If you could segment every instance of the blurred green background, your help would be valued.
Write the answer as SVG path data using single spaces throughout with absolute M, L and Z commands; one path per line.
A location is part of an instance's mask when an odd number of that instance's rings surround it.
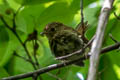
M 13 16 L 11 15 L 11 11 L 17 11 L 18 7 L 20 10 L 16 17 L 17 31 L 17 32 L 22 40 L 23 42 L 27 37 L 28 35 L 34 31 L 35 28 L 38 32 L 39 44 L 39 48 L 37 51 L 37 57 L 41 66 L 43 67 L 52 64 L 59 62 L 57 61 L 56 61 L 51 53 L 48 42 L 47 38 L 45 37 L 40 36 L 40 34 L 45 26 L 47 24 L 54 21 L 62 22 L 63 23 L 74 28 L 76 27 L 76 26 L 80 21 L 80 0 L 0 0 L 0 16 L 3 16 L 9 25 L 12 26 L 12 20 Z M 0 78 L 1 78 L 18 74 L 26 73 L 34 70 L 31 64 L 27 62 L 20 58 L 13 55 L 13 51 L 14 51 L 18 52 L 16 53 L 22 56 L 27 57 L 23 48 L 16 37 L 9 29 L 5 27 L 1 20 L 0 21 Z M 98 80 L 120 80 L 120 52 L 119 50 L 115 50 L 103 55 L 100 57 L 100 61 L 98 75 Z M 101 7 L 102 3 L 103 5 L 103 0 L 84 0 L 84 13 L 85 21 L 88 21 L 89 25 L 88 30 L 86 34 L 87 38 L 89 39 L 94 35 L 98 21 L 99 16 Z M 103 47 L 110 45 L 115 43 L 110 39 L 110 37 L 108 36 L 110 32 L 116 40 L 120 41 L 120 20 L 117 20 L 113 13 L 114 12 L 119 15 L 120 13 L 120 0 L 115 0 L 113 9 L 112 9 L 107 27 L 105 34 L 105 39 L 103 43 Z M 81 80 L 85 80 L 87 76 L 89 64 L 88 60 L 85 61 L 85 65 L 84 67 L 80 67 L 72 65 L 67 67 L 52 71 L 50 73 L 54 74 L 61 78 L 63 80 L 80 80 L 79 76 L 81 74 L 83 78 Z M 50 76 L 47 74 L 42 74 L 42 76 L 43 80 L 56 80 L 55 78 Z M 28 41 L 27 46 L 31 56 L 33 56 L 33 47 L 30 41 L 29 43 Z M 32 80 L 32 78 L 27 78 L 25 79 L 21 79 L 24 80 Z M 60 71 L 59 73 L 57 72 Z

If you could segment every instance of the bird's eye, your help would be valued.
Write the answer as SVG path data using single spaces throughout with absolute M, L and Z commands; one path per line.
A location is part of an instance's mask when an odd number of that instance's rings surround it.
M 51 28 L 51 31 L 55 31 L 55 28 Z

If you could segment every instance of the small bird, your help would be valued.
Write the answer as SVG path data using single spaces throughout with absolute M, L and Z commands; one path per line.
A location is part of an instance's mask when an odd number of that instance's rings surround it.
M 59 57 L 67 55 L 72 53 L 76 51 L 82 49 L 85 44 L 85 43 L 87 40 L 87 38 L 85 42 L 84 39 L 85 39 L 84 34 L 85 30 L 82 29 L 84 28 L 78 27 L 76 28 L 78 29 L 74 29 L 71 27 L 69 27 L 59 22 L 53 22 L 51 23 L 46 25 L 46 27 L 45 27 L 43 32 L 40 34 L 45 35 L 46 35 L 49 41 L 49 43 L 51 50 L 55 57 Z M 78 54 L 67 58 L 68 59 L 64 59 L 68 61 L 69 60 L 74 60 L 79 58 L 85 55 L 84 54 L 83 52 L 82 54 Z M 81 61 L 74 64 L 81 66 L 85 65 L 84 64 L 83 61 Z M 79 25 L 77 26 L 82 26 L 80 25 Z

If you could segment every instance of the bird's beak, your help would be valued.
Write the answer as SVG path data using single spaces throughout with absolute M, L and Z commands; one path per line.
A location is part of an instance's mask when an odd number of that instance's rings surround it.
M 41 36 L 44 36 L 45 34 L 44 30 L 43 32 L 40 33 Z

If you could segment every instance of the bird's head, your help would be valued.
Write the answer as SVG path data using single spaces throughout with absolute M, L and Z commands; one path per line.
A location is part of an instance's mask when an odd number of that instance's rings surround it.
M 44 31 L 40 34 L 42 35 L 45 35 L 49 38 L 53 37 L 55 33 L 56 34 L 59 30 L 60 31 L 63 29 L 64 25 L 62 23 L 58 22 L 54 22 L 47 24 L 45 28 L 44 27 Z

